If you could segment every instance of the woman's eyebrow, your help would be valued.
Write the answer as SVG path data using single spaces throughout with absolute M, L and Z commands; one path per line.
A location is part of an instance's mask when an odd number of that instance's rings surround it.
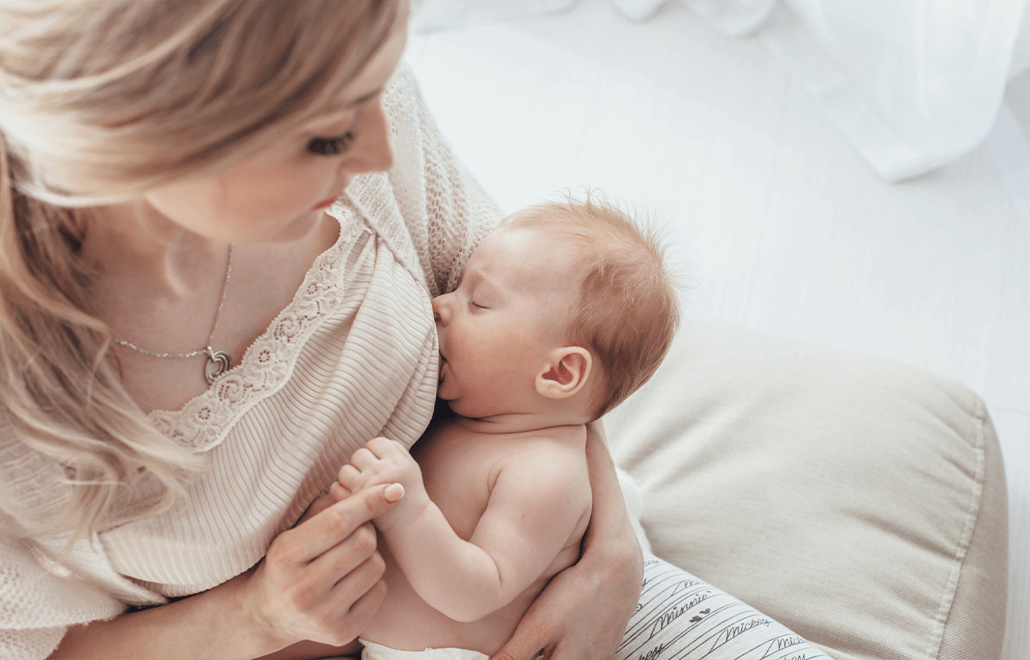
M 383 88 L 379 88 L 360 97 L 347 101 L 341 101 L 338 106 L 331 109 L 327 109 L 324 113 L 314 119 L 307 125 L 309 128 L 313 126 L 318 126 L 340 118 L 350 112 L 356 107 L 366 102 L 378 94 L 382 92 Z
M 349 101 L 345 101 L 343 104 L 343 109 L 350 109 L 367 101 L 382 92 L 383 88 L 381 87 L 362 96 Z

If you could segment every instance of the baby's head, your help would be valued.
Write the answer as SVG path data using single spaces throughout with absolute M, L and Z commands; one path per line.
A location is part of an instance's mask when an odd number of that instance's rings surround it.
M 560 248 L 571 261 L 570 277 L 562 282 L 577 296 L 564 319 L 564 334 L 568 343 L 586 348 L 596 361 L 592 419 L 602 416 L 651 378 L 669 350 L 679 322 L 677 294 L 665 261 L 664 248 L 654 227 L 641 227 L 625 212 L 597 193 L 582 201 L 571 198 L 529 207 L 514 214 L 505 222 L 505 227 L 533 229 L 541 232 L 542 238 Z
M 537 205 L 515 213 L 482 242 L 469 261 L 457 290 L 434 300 L 442 359 L 439 395 L 459 414 L 473 418 L 509 413 L 562 412 L 584 421 L 599 418 L 650 378 L 667 352 L 678 325 L 677 295 L 663 260 L 663 249 L 653 230 L 641 230 L 626 213 L 596 194 L 584 201 L 572 200 Z

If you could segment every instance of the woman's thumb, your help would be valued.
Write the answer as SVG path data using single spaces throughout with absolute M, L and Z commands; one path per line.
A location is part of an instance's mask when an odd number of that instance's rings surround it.
M 392 509 L 403 497 L 403 487 L 399 484 L 383 484 L 361 490 L 342 502 L 350 502 L 352 506 L 359 506 L 363 511 L 359 516 L 364 520 L 372 520 Z
M 551 632 L 550 627 L 538 622 L 528 614 L 521 622 L 510 640 L 493 656 L 490 660 L 535 660 L 542 653 L 541 649 L 546 645 L 544 641 Z

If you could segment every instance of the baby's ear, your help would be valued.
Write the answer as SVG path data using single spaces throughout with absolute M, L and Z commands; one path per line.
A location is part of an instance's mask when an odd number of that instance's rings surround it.
M 536 391 L 542 396 L 553 399 L 564 399 L 572 396 L 579 392 L 585 385 L 591 372 L 593 359 L 590 353 L 585 348 L 577 346 L 565 346 L 552 351 L 547 364 L 535 379 Z

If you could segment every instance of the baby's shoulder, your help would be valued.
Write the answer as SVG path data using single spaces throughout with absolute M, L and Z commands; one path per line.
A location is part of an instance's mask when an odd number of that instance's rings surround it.
M 589 485 L 585 446 L 586 430 L 584 426 L 579 429 L 571 427 L 561 427 L 528 433 L 522 438 L 509 444 L 510 449 L 501 465 L 502 469 L 519 474 L 520 478 L 530 479 L 534 481 L 546 481 L 557 482 L 573 489 Z
M 491 501 L 499 497 L 517 510 L 550 517 L 553 525 L 572 525 L 573 536 L 578 539 L 584 531 L 592 508 L 592 494 L 584 444 L 574 441 L 567 430 L 557 433 L 551 431 L 533 435 L 513 445 L 513 451 L 500 463 L 493 486 Z

